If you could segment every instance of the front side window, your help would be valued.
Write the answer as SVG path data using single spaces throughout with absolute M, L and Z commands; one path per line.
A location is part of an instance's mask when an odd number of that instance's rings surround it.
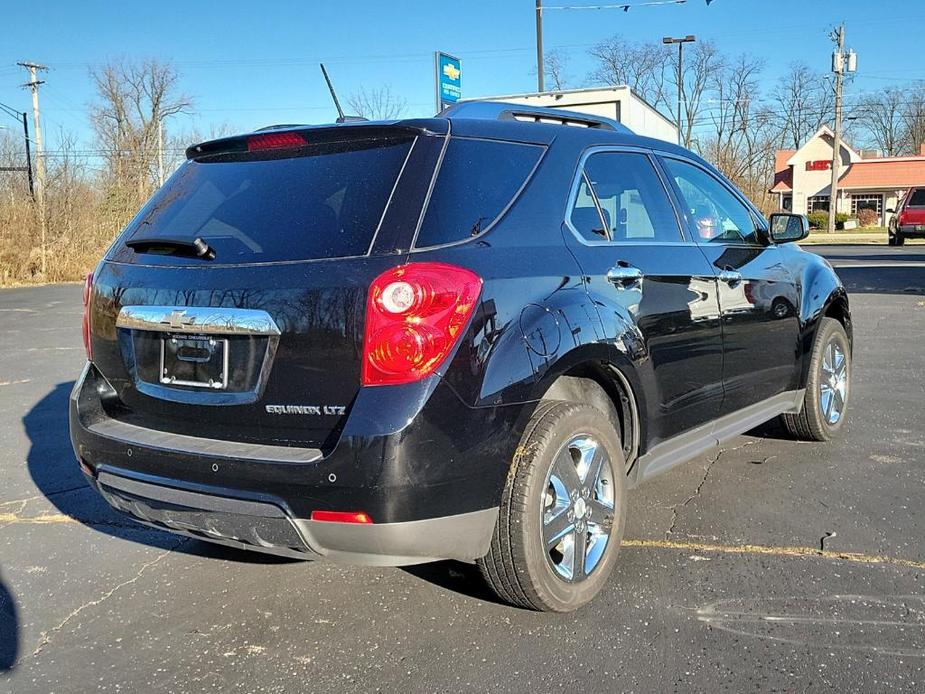
M 743 242 L 754 243 L 758 242 L 755 220 L 748 208 L 731 193 L 729 189 L 713 176 L 697 166 L 675 159 L 665 159 L 665 165 L 681 193 L 683 203 L 694 223 L 695 240 L 701 243 L 738 243 Z
M 599 152 L 587 157 L 578 192 L 570 214 L 570 222 L 582 237 L 589 241 L 607 240 L 616 243 L 658 242 L 677 242 L 681 240 L 680 231 L 675 214 L 663 184 L 647 155 L 633 152 Z

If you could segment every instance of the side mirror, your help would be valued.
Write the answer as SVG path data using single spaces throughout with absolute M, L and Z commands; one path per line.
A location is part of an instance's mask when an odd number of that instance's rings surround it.
M 777 243 L 783 243 L 800 241 L 808 236 L 809 232 L 809 222 L 806 216 L 798 214 L 786 213 L 775 213 L 770 216 L 770 235 L 772 240 Z

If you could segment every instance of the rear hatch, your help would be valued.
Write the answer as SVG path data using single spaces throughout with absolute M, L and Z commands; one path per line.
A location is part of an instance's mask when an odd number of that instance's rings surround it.
M 102 397 L 108 415 L 142 427 L 208 438 L 257 443 L 325 447 L 332 445 L 359 389 L 367 290 L 374 277 L 400 262 L 411 241 L 445 136 L 445 120 L 395 124 L 270 131 L 191 147 L 187 160 L 136 216 L 113 245 L 95 277 L 91 306 L 92 362 L 113 388 Z

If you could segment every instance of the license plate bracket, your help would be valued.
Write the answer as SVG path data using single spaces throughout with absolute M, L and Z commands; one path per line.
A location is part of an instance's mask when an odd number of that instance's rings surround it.
M 229 339 L 207 335 L 172 334 L 167 333 L 161 337 L 160 351 L 159 380 L 164 385 L 193 387 L 214 390 L 225 390 L 228 385 Z

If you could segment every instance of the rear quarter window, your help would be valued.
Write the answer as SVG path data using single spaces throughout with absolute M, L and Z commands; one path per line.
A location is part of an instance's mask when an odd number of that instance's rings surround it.
M 543 146 L 506 142 L 450 137 L 415 245 L 417 249 L 462 241 L 477 236 L 491 226 L 506 209 L 527 181 L 544 152 Z
M 911 207 L 925 207 L 925 188 L 919 188 L 912 191 L 907 205 Z

